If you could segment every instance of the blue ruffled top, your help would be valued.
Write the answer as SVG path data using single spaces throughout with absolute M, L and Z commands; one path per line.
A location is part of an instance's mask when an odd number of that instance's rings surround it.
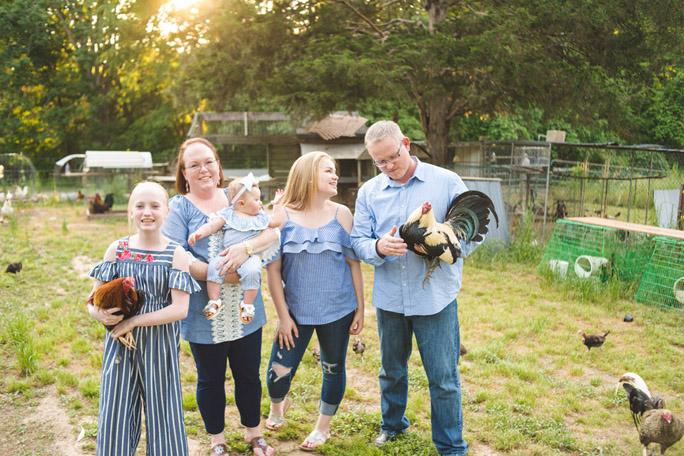
M 283 258 L 281 271 L 286 302 L 290 312 L 298 324 L 311 325 L 325 324 L 338 320 L 356 309 L 358 305 L 347 258 L 359 261 L 351 246 L 350 236 L 335 217 L 327 224 L 318 228 L 307 228 L 292 221 L 288 219 L 281 231 L 281 250 L 274 259 Z

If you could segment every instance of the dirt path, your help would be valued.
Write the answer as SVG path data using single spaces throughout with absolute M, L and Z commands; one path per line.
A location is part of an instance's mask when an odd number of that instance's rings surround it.
M 54 438 L 52 445 L 54 449 L 54 454 L 73 456 L 85 456 L 91 454 L 83 450 L 79 441 L 79 435 L 82 439 L 81 432 L 85 433 L 84 428 L 79 424 L 73 424 L 69 418 L 65 410 L 59 403 L 59 398 L 54 388 L 50 388 L 40 401 L 39 405 L 31 410 L 20 423 L 30 429 L 38 427 L 47 427 Z

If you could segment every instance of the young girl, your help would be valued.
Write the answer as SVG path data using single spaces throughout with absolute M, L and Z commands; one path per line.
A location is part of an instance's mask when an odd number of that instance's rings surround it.
M 311 152 L 299 158 L 291 167 L 282 203 L 287 219 L 281 231 L 281 251 L 276 260 L 267 265 L 268 283 L 279 319 L 267 373 L 267 385 L 272 407 L 265 427 L 274 430 L 281 428 L 290 401 L 286 398 L 295 373 L 314 331 L 318 337 L 323 378 L 318 420 L 314 429 L 299 447 L 308 452 L 324 444 L 330 433 L 330 423 L 342 400 L 346 384 L 345 364 L 349 335 L 360 333 L 363 327 L 364 307 L 363 286 L 360 264 L 351 247 L 350 235 L 353 219 L 349 209 L 330 200 L 337 192 L 337 178 L 334 160 L 325 152 Z
M 97 455 L 133 456 L 140 440 L 141 426 L 141 410 L 145 409 L 147 455 L 188 455 L 188 446 L 183 417 L 179 364 L 179 331 L 176 321 L 186 318 L 190 294 L 200 290 L 199 284 L 189 275 L 187 254 L 179 245 L 162 235 L 161 227 L 169 212 L 167 192 L 159 184 L 143 181 L 137 185 L 131 194 L 128 207 L 129 219 L 137 228 L 137 234 L 113 242 L 106 251 L 103 261 L 94 267 L 89 276 L 98 279 L 88 300 L 88 309 L 91 316 L 107 325 L 117 324 L 106 339 L 103 360 L 97 438 Z M 144 292 L 144 302 L 138 314 L 122 321 L 122 316 L 113 315 L 119 308 L 103 310 L 91 304 L 94 291 L 105 283 L 120 277 L 134 277 L 136 287 Z M 131 331 L 137 347 L 134 351 L 121 347 L 117 338 Z
M 187 244 L 194 246 L 197 241 L 222 229 L 224 230 L 223 247 L 227 248 L 242 241 L 250 257 L 237 269 L 244 294 L 244 299 L 240 304 L 240 318 L 244 323 L 248 323 L 254 318 L 255 308 L 253 304 L 260 286 L 262 265 L 261 256 L 252 254 L 252 248 L 248 241 L 265 229 L 278 227 L 286 220 L 280 201 L 284 193 L 279 189 L 273 202 L 273 216 L 269 217 L 262 209 L 261 194 L 257 181 L 251 172 L 246 177 L 231 182 L 228 187 L 228 196 L 231 205 L 218 213 L 218 217 L 205 224 L 189 236 Z M 203 310 L 207 319 L 213 319 L 224 306 L 219 297 L 225 272 L 216 270 L 222 257 L 217 255 L 209 263 L 207 274 L 207 290 L 209 301 Z

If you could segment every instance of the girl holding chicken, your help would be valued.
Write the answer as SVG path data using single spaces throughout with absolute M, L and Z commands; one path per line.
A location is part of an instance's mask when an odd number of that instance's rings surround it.
M 137 233 L 114 242 L 108 248 L 103 259 L 89 274 L 97 280 L 88 301 L 88 309 L 91 316 L 106 325 L 115 325 L 106 338 L 103 360 L 97 435 L 97 455 L 133 456 L 141 435 L 141 412 L 145 409 L 147 455 L 188 455 L 188 446 L 183 417 L 179 362 L 179 331 L 177 321 L 187 317 L 189 295 L 200 290 L 199 284 L 189 275 L 187 254 L 183 248 L 162 234 L 161 228 L 169 213 L 168 194 L 159 184 L 143 181 L 137 185 L 131 194 L 128 205 L 129 219 L 137 227 Z M 135 286 L 138 301 L 143 300 L 140 309 L 135 315 L 122 320 L 122 315 L 116 315 L 123 310 L 125 291 L 114 286 L 122 283 L 129 287 Z M 135 348 L 123 348 L 117 338 L 131 332 Z M 114 280 L 126 277 L 124 281 Z

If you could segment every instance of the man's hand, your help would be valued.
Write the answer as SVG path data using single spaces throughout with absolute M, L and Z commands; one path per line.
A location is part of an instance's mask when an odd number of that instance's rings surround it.
M 376 243 L 376 251 L 383 256 L 403 256 L 407 251 L 407 244 L 400 238 L 394 236 L 397 231 L 397 227 L 395 224 L 391 230 L 380 238 Z

